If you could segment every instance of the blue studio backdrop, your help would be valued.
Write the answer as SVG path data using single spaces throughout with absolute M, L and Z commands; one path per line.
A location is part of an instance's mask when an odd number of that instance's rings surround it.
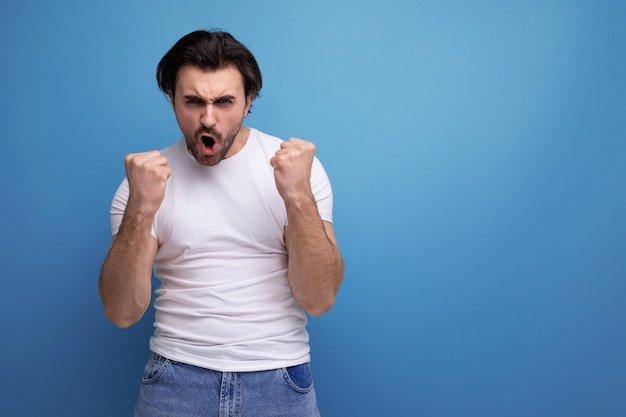
M 229 30 L 255 53 L 264 75 L 264 87 L 246 124 L 284 138 L 295 136 L 314 141 L 333 184 L 335 196 L 335 228 L 346 263 L 346 276 L 334 310 L 310 321 L 313 369 L 323 417 L 415 416 L 438 417 L 616 417 L 626 413 L 626 2 L 605 0 L 445 1 L 108 1 L 4 1 L 0 6 L 0 171 L 2 180 L 0 290 L 0 416 L 130 416 L 136 396 L 152 330 L 152 309 L 137 325 L 122 331 L 105 320 L 97 291 L 98 272 L 110 244 L 109 203 L 124 174 L 122 159 L 126 153 L 162 148 L 180 137 L 169 103 L 157 89 L 154 74 L 157 61 L 181 35 L 201 27 Z

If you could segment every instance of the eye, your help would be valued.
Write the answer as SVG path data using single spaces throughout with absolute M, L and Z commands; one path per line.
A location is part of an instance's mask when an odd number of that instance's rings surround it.
M 205 102 L 199 98 L 195 97 L 191 97 L 186 99 L 186 103 L 192 105 L 197 105 L 202 104 Z
M 228 106 L 233 104 L 233 100 L 229 98 L 222 98 L 215 101 L 215 104 L 221 106 Z

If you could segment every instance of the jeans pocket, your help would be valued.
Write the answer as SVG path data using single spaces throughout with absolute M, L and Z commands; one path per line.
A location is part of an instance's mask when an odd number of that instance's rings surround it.
M 165 372 L 171 364 L 170 360 L 162 356 L 155 353 L 152 353 L 150 357 L 145 366 L 142 381 L 143 384 L 148 384 L 156 382 Z
M 284 373 L 285 380 L 290 387 L 295 391 L 301 393 L 306 393 L 310 392 L 313 388 L 313 381 L 309 362 L 305 364 L 289 367 L 283 369 Z

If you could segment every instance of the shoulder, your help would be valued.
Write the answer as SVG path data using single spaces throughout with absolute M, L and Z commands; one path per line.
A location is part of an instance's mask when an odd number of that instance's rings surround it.
M 280 138 L 260 131 L 260 130 L 254 128 L 250 128 L 249 140 L 253 143 L 264 148 L 271 149 L 276 149 L 280 148 L 280 143 L 284 141 L 284 140 Z
M 192 156 L 188 152 L 186 143 L 184 137 L 181 137 L 180 139 L 168 146 L 160 150 L 161 154 L 167 158 L 167 162 L 169 167 L 173 169 L 178 169 L 182 166 L 188 165 L 194 160 Z
M 178 156 L 181 152 L 179 151 L 187 149 L 186 148 L 184 138 L 180 138 L 180 139 L 176 141 L 170 145 L 164 148 L 160 149 L 161 154 L 169 158 L 172 158 Z

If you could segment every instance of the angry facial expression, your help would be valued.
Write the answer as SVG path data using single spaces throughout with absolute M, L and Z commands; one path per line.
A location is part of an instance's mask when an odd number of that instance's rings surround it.
M 247 138 L 247 132 L 241 129 L 243 120 L 247 115 L 254 96 L 245 97 L 242 75 L 235 66 L 229 66 L 216 70 L 204 70 L 196 66 L 187 65 L 180 68 L 178 72 L 174 95 L 169 94 L 177 121 L 186 141 L 187 148 L 196 161 L 202 165 L 210 166 L 218 164 L 221 160 L 236 154 L 244 145 Z

